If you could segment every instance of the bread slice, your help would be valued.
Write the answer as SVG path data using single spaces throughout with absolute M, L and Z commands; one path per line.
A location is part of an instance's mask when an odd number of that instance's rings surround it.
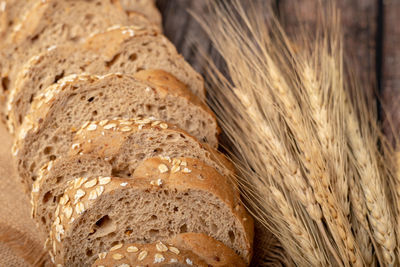
M 253 221 L 242 205 L 239 198 L 239 192 L 232 187 L 228 179 L 220 174 L 213 168 L 195 159 L 185 158 L 176 158 L 187 163 L 187 167 L 177 172 L 170 171 L 173 166 L 169 161 L 158 158 L 152 158 L 142 162 L 135 171 L 132 179 L 127 179 L 115 177 L 96 177 L 89 179 L 77 179 L 71 181 L 55 212 L 56 218 L 52 226 L 49 245 L 56 260 L 56 264 L 61 264 L 65 266 L 86 266 L 93 263 L 98 253 L 106 251 L 117 243 L 148 243 L 158 241 L 164 241 L 178 234 L 189 232 L 203 233 L 216 239 L 232 249 L 248 263 L 250 259 L 253 234 Z
M 124 265 L 122 266 L 137 266 L 141 265 L 148 266 L 197 266 L 206 267 L 210 266 L 219 267 L 229 267 L 233 266 L 242 267 L 246 266 L 243 260 L 233 251 L 222 243 L 202 233 L 183 233 L 175 236 L 164 242 L 159 241 L 157 242 L 144 244 L 138 243 L 131 243 L 125 244 L 119 243 L 114 246 L 107 252 L 99 253 L 99 259 L 91 266 L 95 267 L 100 266 L 108 267 Z
M 125 10 L 130 11 L 141 13 L 147 17 L 148 19 L 156 25 L 158 25 L 161 30 L 162 26 L 162 18 L 160 13 L 155 4 L 155 0 L 120 0 L 122 6 Z
M 101 75 L 116 72 L 131 74 L 144 69 L 159 69 L 170 73 L 183 83 L 187 85 L 188 89 L 198 96 L 202 101 L 205 97 L 204 83 L 202 78 L 177 52 L 174 46 L 163 35 L 158 35 L 155 30 L 147 29 L 141 30 L 135 28 L 120 27 L 93 36 L 81 47 L 69 45 L 56 47 L 33 58 L 28 62 L 19 74 L 13 90 L 11 90 L 7 105 L 10 130 L 17 129 L 22 123 L 24 117 L 29 110 L 32 100 L 41 89 L 46 88 L 63 77 L 73 74 L 87 73 Z
M 51 223 L 54 219 L 54 211 L 59 200 L 66 188 L 66 182 L 78 177 L 103 176 L 117 176 L 123 178 L 130 178 L 139 164 L 144 160 L 153 157 L 160 157 L 168 159 L 175 157 L 186 157 L 198 159 L 217 170 L 222 174 L 228 176 L 234 172 L 231 166 L 225 163 L 224 156 L 216 151 L 210 151 L 206 149 L 194 138 L 185 132 L 170 125 L 159 121 L 141 120 L 137 121 L 131 120 L 113 120 L 109 121 L 92 122 L 77 133 L 70 150 L 69 155 L 50 162 L 41 168 L 37 179 L 34 183 L 31 198 L 33 210 L 32 214 L 45 233 L 49 232 Z M 185 168 L 185 163 L 176 162 L 175 171 Z M 89 128 L 87 128 L 96 124 L 96 129 Z
M 0 39 L 1 45 L 8 41 L 8 38 L 11 33 L 13 28 L 18 21 L 21 15 L 32 6 L 35 0 L 23 0 L 25 1 L 17 0 L 4 0 L 0 2 Z
M 158 119 L 176 124 L 200 140 L 208 142 L 213 146 L 217 147 L 217 125 L 214 115 L 205 105 L 196 105 L 195 96 L 183 88 L 161 86 L 140 80 L 128 75 L 110 74 L 105 76 L 78 75 L 66 77 L 44 91 L 33 103 L 31 109 L 20 130 L 19 135 L 13 147 L 18 172 L 23 182 L 27 184 L 29 189 L 36 177 L 38 169 L 48 161 L 53 160 L 66 153 L 71 145 L 74 134 L 84 122 L 101 119 L 147 117 L 153 116 Z M 174 78 L 166 73 L 161 74 L 167 80 L 173 81 Z
M 35 0 L 33 6 L 23 15 L 21 20 L 15 26 L 7 45 L 2 48 L 1 58 L 1 72 L 3 84 L 3 98 L 5 99 L 9 88 L 13 88 L 16 76 L 21 69 L 24 63 L 32 57 L 54 45 L 63 44 L 68 44 L 75 45 L 86 39 L 91 33 L 103 31 L 114 25 L 129 25 L 133 24 L 143 28 L 148 27 L 151 23 L 142 15 L 124 11 L 120 5 L 118 0 L 105 1 L 101 0 Z

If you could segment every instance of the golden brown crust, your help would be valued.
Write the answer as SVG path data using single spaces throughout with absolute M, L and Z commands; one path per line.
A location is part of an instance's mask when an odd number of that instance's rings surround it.
M 162 27 L 162 18 L 160 13 L 156 5 L 154 0 L 120 0 L 121 4 L 121 5 L 125 10 L 130 11 L 142 13 L 144 15 L 161 29 Z
M 77 220 L 85 210 L 89 209 L 95 204 L 94 200 L 101 195 L 111 193 L 122 188 L 127 189 L 169 190 L 185 191 L 189 189 L 194 190 L 201 190 L 213 194 L 227 205 L 238 222 L 242 227 L 246 243 L 245 253 L 246 261 L 249 262 L 251 254 L 253 235 L 253 221 L 251 217 L 240 202 L 239 192 L 233 188 L 227 178 L 221 175 L 214 169 L 197 160 L 188 158 L 165 159 L 157 158 L 152 158 L 143 162 L 135 171 L 131 179 L 125 179 L 113 177 L 105 177 L 89 179 L 85 178 L 80 178 L 69 182 L 69 186 L 59 204 L 55 213 L 56 218 L 50 233 L 51 245 L 58 254 L 62 249 L 62 241 L 66 233 L 75 226 Z M 57 263 L 63 264 L 61 255 L 57 259 Z M 76 196 L 78 191 L 80 191 L 78 201 Z M 89 181 L 90 187 L 86 185 Z
M 99 254 L 99 259 L 91 266 L 96 267 L 100 266 L 109 267 L 124 264 L 132 266 L 142 265 L 147 266 L 162 266 L 165 264 L 177 262 L 190 266 L 203 266 L 226 267 L 234 266 L 241 267 L 247 266 L 244 262 L 234 251 L 227 247 L 222 243 L 202 233 L 184 233 L 176 236 L 164 242 L 159 241 L 151 244 L 118 244 L 107 252 Z M 139 261 L 139 255 L 141 256 Z
M 159 88 L 160 88 L 160 91 L 163 90 L 165 95 L 172 93 L 185 98 L 189 101 L 201 107 L 206 111 L 213 117 L 214 121 L 216 121 L 216 117 L 209 107 L 195 95 L 189 91 L 186 85 L 181 82 L 175 77 L 168 73 L 162 70 L 148 69 L 150 70 L 145 70 L 137 72 L 133 76 L 137 79 L 150 84 Z
M 87 81 L 93 83 L 107 77 L 111 77 L 122 78 L 123 76 L 133 78 L 129 75 L 115 74 L 109 74 L 102 76 L 82 74 L 80 75 L 71 75 L 60 80 L 58 83 L 48 87 L 38 95 L 32 103 L 30 113 L 27 114 L 24 121 L 19 130 L 13 149 L 13 153 L 17 162 L 24 159 L 19 156 L 21 155 L 25 156 L 29 148 L 24 146 L 25 139 L 29 139 L 39 131 L 40 127 L 46 119 L 46 118 L 52 111 L 56 105 L 54 105 L 61 93 L 63 91 L 70 85 L 83 81 Z M 30 175 L 23 169 L 19 168 L 18 170 L 23 180 L 27 185 L 31 186 Z M 179 93 L 175 93 L 175 88 L 172 88 L 168 91 L 169 95 L 173 95 L 177 97 L 182 97 Z M 149 90 L 154 90 L 161 93 L 166 90 L 158 86 L 154 86 Z M 218 145 L 216 140 L 210 140 L 210 143 L 215 147 Z M 71 129 L 72 131 L 76 131 L 78 129 Z M 199 108 L 204 109 L 200 105 Z M 189 91 L 186 93 L 190 94 Z
M 131 39 L 135 38 L 136 34 L 133 35 L 123 34 L 123 30 L 116 28 L 107 31 L 101 34 L 96 34 L 88 38 L 83 45 L 87 49 L 95 51 L 99 51 L 107 53 L 106 55 L 112 56 L 115 55 L 115 51 L 118 51 L 122 43 L 127 42 Z M 204 84 L 204 80 L 202 76 L 198 73 L 194 71 L 192 67 L 183 59 L 182 55 L 179 54 L 176 49 L 166 37 L 156 31 L 152 31 L 147 34 L 150 36 L 155 36 L 159 37 L 161 43 L 166 46 L 166 50 L 167 49 L 171 55 L 177 55 L 176 60 L 180 62 L 183 66 L 182 67 L 188 70 L 199 83 L 198 88 L 193 88 L 196 94 L 201 100 L 205 100 L 205 96 L 206 92 Z M 113 39 L 113 42 L 110 47 L 109 40 Z
M 71 54 L 74 51 L 87 51 L 87 53 L 95 53 L 99 55 L 101 54 L 104 60 L 110 60 L 113 55 L 115 55 L 116 51 L 119 51 L 121 42 L 127 38 L 155 35 L 160 31 L 156 28 L 151 26 L 147 27 L 136 25 L 125 26 L 117 25 L 108 29 L 103 33 L 92 33 L 92 36 L 96 36 L 97 42 L 88 42 L 79 47 L 73 46 L 62 47 L 62 49 L 69 49 Z M 8 118 L 7 124 L 11 133 L 14 133 L 15 129 L 19 127 L 18 119 L 14 110 L 16 107 L 16 102 L 21 101 L 21 94 L 28 93 L 22 90 L 26 87 L 25 83 L 31 81 L 27 81 L 26 76 L 28 72 L 32 71 L 32 68 L 42 61 L 44 57 L 48 56 L 49 51 L 51 51 L 57 47 L 53 46 L 47 49 L 49 50 L 36 55 L 28 60 L 18 73 L 15 84 L 10 90 L 5 111 Z M 109 37 L 108 31 L 113 33 L 111 40 Z M 107 39 L 101 40 L 102 36 L 107 36 Z M 88 40 L 93 39 L 90 36 Z

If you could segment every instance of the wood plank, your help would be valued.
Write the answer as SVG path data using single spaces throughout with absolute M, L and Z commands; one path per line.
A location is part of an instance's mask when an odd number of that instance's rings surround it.
M 354 67 L 356 74 L 363 83 L 365 89 L 370 96 L 373 96 L 373 91 L 376 84 L 376 46 L 377 30 L 378 0 L 337 0 L 338 5 L 341 15 L 344 33 L 344 40 L 346 57 L 350 59 Z M 298 30 L 298 21 L 305 23 L 309 27 L 315 27 L 315 23 L 317 14 L 318 0 L 302 0 L 300 6 L 297 1 L 289 0 L 279 0 L 280 17 L 289 33 Z
M 383 8 L 384 10 L 384 22 L 383 55 L 382 78 L 383 114 L 389 115 L 389 120 L 393 121 L 393 132 L 391 126 L 388 120 L 385 121 L 384 126 L 386 134 L 393 140 L 393 138 L 400 139 L 400 58 L 400 1 L 396 0 L 385 0 Z

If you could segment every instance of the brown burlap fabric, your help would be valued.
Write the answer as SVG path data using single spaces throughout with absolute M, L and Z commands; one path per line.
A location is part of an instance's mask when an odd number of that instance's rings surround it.
M 39 234 L 36 226 L 30 216 L 30 204 L 28 196 L 22 191 L 22 187 L 17 181 L 16 174 L 12 162 L 11 148 L 12 142 L 12 138 L 7 131 L 4 125 L 0 123 L 0 215 L 0 266 L 42 266 L 44 261 L 45 254 L 43 250 L 43 235 Z

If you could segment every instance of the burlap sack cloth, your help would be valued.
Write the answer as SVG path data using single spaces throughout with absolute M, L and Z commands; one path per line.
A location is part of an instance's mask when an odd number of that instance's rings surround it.
M 13 139 L 7 131 L 4 125 L 0 122 L 0 204 L 0 266 L 5 266 L 9 267 L 18 266 L 44 266 L 47 255 L 43 250 L 43 237 L 39 232 L 34 222 L 30 216 L 30 204 L 28 196 L 22 191 L 22 187 L 17 181 L 16 173 L 13 167 L 12 161 L 11 148 Z

